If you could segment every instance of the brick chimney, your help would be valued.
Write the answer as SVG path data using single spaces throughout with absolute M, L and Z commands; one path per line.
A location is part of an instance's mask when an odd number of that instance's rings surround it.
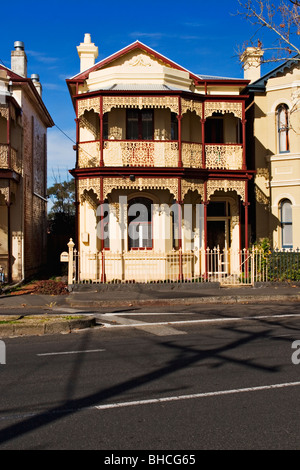
M 42 86 L 40 82 L 39 75 L 37 74 L 31 74 L 31 79 L 34 85 L 40 96 L 42 96 Z
M 86 70 L 91 67 L 95 64 L 95 60 L 98 56 L 98 47 L 96 47 L 94 43 L 91 42 L 91 35 L 87 32 L 84 37 L 84 42 L 77 46 L 77 49 L 80 60 L 80 72 Z
M 251 83 L 257 80 L 261 77 L 261 59 L 264 54 L 260 47 L 248 47 L 243 53 L 240 58 L 241 62 L 243 62 L 244 76 L 245 80 L 250 80 Z
M 14 41 L 14 49 L 11 53 L 11 67 L 12 71 L 21 76 L 25 78 L 27 78 L 27 57 L 24 48 L 24 43 L 20 41 L 16 41 L 15 43 Z

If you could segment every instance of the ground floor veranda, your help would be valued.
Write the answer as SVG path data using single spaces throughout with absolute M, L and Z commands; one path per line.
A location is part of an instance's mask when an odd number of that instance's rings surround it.
M 249 230 L 248 225 L 248 180 L 213 180 L 209 181 L 148 179 L 137 178 L 133 181 L 87 179 L 77 180 L 77 238 L 75 242 L 75 259 L 76 276 L 80 281 L 103 282 L 144 282 L 190 280 L 202 280 L 227 276 L 239 276 L 247 261 L 246 251 L 248 247 Z

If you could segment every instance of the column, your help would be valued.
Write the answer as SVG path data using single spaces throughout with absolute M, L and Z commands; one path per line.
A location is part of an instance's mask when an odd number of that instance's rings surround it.
M 178 212 L 178 232 L 179 238 L 178 242 L 179 250 L 179 281 L 183 281 L 183 276 L 182 255 L 182 208 L 181 189 L 181 179 L 179 176 L 178 181 L 178 199 L 177 204 L 179 205 Z
M 182 98 L 178 97 L 178 107 L 179 111 L 177 116 L 178 122 L 178 167 L 182 167 L 183 166 L 182 161 L 182 119 L 181 102 L 181 99 Z
M 204 241 L 205 261 L 205 268 L 204 279 L 207 279 L 208 267 L 207 245 L 207 206 L 209 202 L 208 203 L 207 196 L 207 181 L 205 181 L 204 184 L 204 203 L 203 201 L 204 207 Z
M 202 117 L 201 121 L 202 131 L 202 168 L 204 169 L 206 168 L 206 164 L 205 147 L 205 125 L 206 119 L 204 118 L 205 114 L 205 104 L 203 101 L 202 106 Z
M 100 121 L 100 167 L 102 167 L 104 166 L 103 149 L 103 96 L 100 96 L 100 111 L 99 115 Z
M 105 259 L 104 238 L 104 210 L 103 203 L 104 205 L 103 188 L 103 176 L 100 176 L 100 202 L 99 200 L 100 208 L 100 215 L 101 219 L 100 224 L 100 241 L 101 261 L 101 282 L 104 283 L 106 282 L 105 263 Z

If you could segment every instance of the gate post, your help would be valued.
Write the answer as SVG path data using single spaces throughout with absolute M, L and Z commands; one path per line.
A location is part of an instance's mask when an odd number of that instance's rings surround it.
M 74 265 L 73 254 L 74 247 L 75 245 L 72 239 L 72 237 L 67 245 L 69 249 L 68 266 L 68 282 L 69 290 L 72 290 L 70 289 L 73 283 L 73 269 Z

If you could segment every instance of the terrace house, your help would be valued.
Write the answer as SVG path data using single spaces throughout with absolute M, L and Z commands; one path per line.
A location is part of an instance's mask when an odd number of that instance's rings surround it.
M 249 80 L 207 76 L 193 73 L 147 46 L 137 41 L 97 63 L 98 49 L 87 33 L 83 42 L 77 48 L 80 59 L 80 72 L 67 81 L 76 116 L 76 166 L 71 172 L 76 181 L 76 234 L 75 247 L 80 254 L 79 269 L 81 278 L 95 281 L 166 280 L 199 278 L 213 272 L 237 269 L 239 260 L 232 254 L 220 264 L 218 259 L 210 259 L 204 255 L 206 249 L 226 250 L 232 253 L 249 246 L 249 214 L 248 185 L 254 174 L 253 168 L 247 168 L 246 151 L 245 88 Z
M 54 123 L 46 108 L 41 96 L 42 90 L 38 75 L 27 76 L 27 59 L 23 42 L 17 41 L 11 54 L 11 69 L 0 64 L 0 269 L 5 277 L 5 281 L 20 281 L 39 272 L 46 263 L 47 194 L 47 128 L 52 127 Z

